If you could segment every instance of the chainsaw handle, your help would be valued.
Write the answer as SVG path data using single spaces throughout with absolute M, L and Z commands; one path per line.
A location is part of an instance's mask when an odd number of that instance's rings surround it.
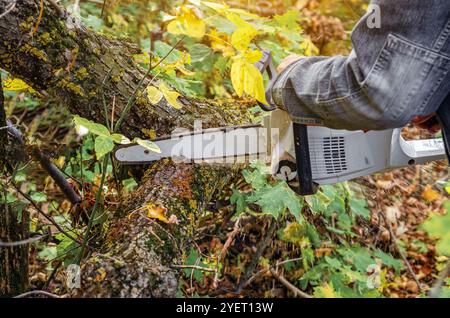
M 258 104 L 263 110 L 268 112 L 276 110 L 278 108 L 273 102 L 271 93 L 271 89 L 278 76 L 278 73 L 274 65 L 272 56 L 269 50 L 262 50 L 263 55 L 262 57 L 257 63 L 256 61 L 255 65 L 262 75 L 267 72 L 269 79 L 269 84 L 267 89 L 265 93 L 267 102 L 270 104 L 267 105 L 258 101 Z
M 401 132 L 402 129 L 394 129 L 392 135 L 391 147 L 390 166 L 392 168 L 409 166 L 407 165 L 424 164 L 438 160 L 446 159 L 446 153 L 443 138 L 416 140 L 406 140 L 402 137 Z
M 303 124 L 293 123 L 294 145 L 296 158 L 297 174 L 299 185 L 298 189 L 294 189 L 296 193 L 303 196 L 307 195 L 311 195 L 316 193 L 318 188 L 317 184 L 314 183 L 312 175 L 311 162 L 309 144 L 308 131 L 308 127 Z

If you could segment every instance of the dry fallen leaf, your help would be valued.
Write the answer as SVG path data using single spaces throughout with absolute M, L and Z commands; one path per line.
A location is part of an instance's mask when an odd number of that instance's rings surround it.
M 165 214 L 167 211 L 167 209 L 165 207 L 159 206 L 153 204 L 149 204 L 145 206 L 145 209 L 147 213 L 147 217 L 150 218 L 157 219 L 163 222 L 168 223 L 169 223 L 169 221 L 166 217 Z
M 431 202 L 434 201 L 438 200 L 441 196 L 440 193 L 439 193 L 433 189 L 432 185 L 427 185 L 421 195 L 423 199 L 424 199 Z

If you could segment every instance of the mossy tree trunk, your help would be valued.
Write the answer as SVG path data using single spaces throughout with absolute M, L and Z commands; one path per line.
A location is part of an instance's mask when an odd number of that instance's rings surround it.
M 28 253 L 29 249 L 28 244 L 20 244 L 22 245 L 0 247 L 0 296 L 12 296 L 25 292 L 28 286 Z M 2 186 L 3 182 L 0 182 L 0 242 L 16 242 L 26 240 L 29 236 L 29 227 L 27 213 L 26 211 L 18 211 L 16 207 L 7 203 L 6 196 L 6 189 Z M 6 117 L 4 106 L 4 98 L 0 76 L 0 173 L 2 177 L 5 169 L 9 166 L 8 161 L 12 159 L 7 154 L 8 141 Z
M 189 250 L 189 242 L 195 230 L 195 218 L 204 211 L 207 203 L 228 183 L 233 174 L 234 168 L 175 164 L 168 159 L 155 164 L 147 171 L 138 188 L 124 203 L 109 227 L 105 253 L 93 253 L 82 267 L 82 288 L 74 292 L 73 296 L 99 296 L 150 297 L 175 296 L 179 272 L 170 266 L 179 263 L 182 253 Z M 126 104 L 145 72 L 133 62 L 132 55 L 139 50 L 129 43 L 97 35 L 90 31 L 66 14 L 61 14 L 46 2 L 44 14 L 37 31 L 33 33 L 39 13 L 39 0 L 18 0 L 16 8 L 0 20 L 0 67 L 25 81 L 40 93 L 57 99 L 72 112 L 101 123 L 105 122 L 102 98 L 103 93 L 108 103 L 108 113 L 112 99 L 115 95 L 115 118 L 119 118 Z M 153 129 L 157 136 L 168 134 L 176 127 L 191 128 L 195 120 L 201 120 L 204 128 L 249 123 L 251 116 L 247 107 L 234 103 L 220 106 L 211 101 L 197 100 L 181 97 L 182 109 L 176 110 L 163 101 L 156 105 L 149 104 L 142 87 L 137 94 L 136 102 L 119 131 L 130 138 L 138 136 L 144 137 L 143 129 Z M 167 210 L 166 216 L 176 222 L 169 224 L 147 219 L 145 212 L 129 213 L 149 203 Z M 7 4 L 7 0 L 0 0 L 0 9 Z M 111 79 L 101 86 L 109 72 Z M 143 88 L 151 79 L 145 79 Z

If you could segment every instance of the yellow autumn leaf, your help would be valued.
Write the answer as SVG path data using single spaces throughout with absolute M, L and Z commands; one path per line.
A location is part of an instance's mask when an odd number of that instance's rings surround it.
M 231 37 L 231 44 L 238 50 L 243 51 L 248 48 L 249 45 L 253 38 L 257 35 L 257 31 L 255 28 L 251 27 L 245 27 L 243 28 L 239 28 L 235 31 L 233 33 Z
M 441 196 L 440 193 L 439 193 L 433 189 L 431 185 L 427 185 L 421 195 L 423 199 L 424 199 L 431 202 L 434 201 L 438 200 Z
M 106 277 L 106 270 L 102 267 L 95 271 L 95 275 L 94 280 L 95 282 L 99 282 L 103 281 Z
M 232 33 L 231 38 L 231 43 L 237 50 L 241 51 L 245 51 L 248 47 L 253 39 L 259 32 L 249 23 L 241 18 L 236 14 L 227 14 L 227 18 L 237 26 L 237 29 Z
M 244 92 L 258 101 L 262 103 L 267 104 L 263 80 L 263 76 L 255 66 L 254 64 L 255 58 L 258 56 L 255 54 L 251 54 L 249 55 L 240 55 L 234 58 L 231 68 L 231 78 L 232 84 L 238 96 L 242 96 Z M 247 59 L 249 56 L 250 60 Z
M 31 87 L 23 81 L 21 79 L 15 78 L 8 78 L 3 81 L 3 89 L 6 91 L 17 91 L 26 90 L 33 91 Z
M 183 5 L 180 9 L 180 14 L 173 20 L 167 25 L 167 31 L 173 34 L 182 34 L 187 35 L 191 37 L 197 38 L 201 38 L 205 35 L 206 26 L 205 22 L 200 18 L 197 15 L 194 9 Z
M 336 291 L 335 290 L 332 283 L 326 283 L 325 285 L 317 287 L 314 288 L 314 297 L 317 298 L 342 298 L 340 294 Z
M 213 50 L 222 52 L 224 57 L 230 57 L 235 55 L 235 51 L 233 47 L 229 41 L 230 40 L 228 35 L 227 34 L 222 32 L 218 32 L 216 29 L 212 29 L 207 35 L 209 37 L 210 41 L 210 45 Z
M 145 206 L 146 214 L 148 218 L 157 219 L 163 222 L 168 223 L 169 223 L 169 221 L 166 217 L 165 214 L 167 211 L 167 209 L 163 207 L 157 205 L 151 204 L 149 204 Z
M 247 62 L 251 63 L 255 63 L 259 61 L 262 57 L 263 55 L 261 51 L 255 50 L 247 50 L 243 55 L 243 56 L 247 61 Z
M 181 109 L 182 107 L 182 105 L 177 100 L 180 95 L 179 93 L 171 89 L 163 82 L 161 82 L 159 86 L 160 91 L 161 91 L 164 96 L 166 100 L 170 105 L 176 109 Z
M 152 104 L 157 104 L 162 98 L 163 97 L 163 93 L 157 88 L 151 85 L 148 85 L 146 89 L 147 95 L 147 97 Z
M 450 195 L 450 186 L 446 186 L 445 189 L 448 195 L 449 193 Z
M 203 1 L 200 3 L 208 7 L 217 11 L 218 12 L 225 12 L 229 7 L 227 5 L 223 4 L 216 3 L 207 1 Z
M 314 44 L 308 36 L 300 45 L 300 46 L 304 51 L 304 55 L 307 56 L 313 56 L 318 55 L 319 51 L 319 50 Z

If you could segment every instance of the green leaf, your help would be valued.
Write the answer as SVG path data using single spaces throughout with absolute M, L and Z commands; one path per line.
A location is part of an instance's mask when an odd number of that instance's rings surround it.
M 423 223 L 421 227 L 432 237 L 438 239 L 436 246 L 438 252 L 443 255 L 450 256 L 450 201 L 445 202 L 446 211 L 447 211 L 445 215 L 440 215 L 436 214 L 431 216 L 428 220 Z
M 102 125 L 81 117 L 77 115 L 75 115 L 73 119 L 77 129 L 78 130 L 80 126 L 84 127 L 89 130 L 92 134 L 99 136 L 108 137 L 110 137 L 110 133 L 108 129 L 108 128 L 103 125 Z
M 111 135 L 111 137 L 115 143 L 120 144 L 130 144 L 131 142 L 128 138 L 123 135 L 118 133 L 115 133 Z
M 182 54 L 179 50 L 175 49 L 170 45 L 169 45 L 164 42 L 158 40 L 154 42 L 154 46 L 156 55 L 161 58 L 166 57 L 164 61 L 165 63 L 169 64 L 175 62 L 181 58 Z
M 251 184 L 254 190 L 258 190 L 265 186 L 267 184 L 268 168 L 264 164 L 259 162 L 251 163 L 251 167 L 254 169 L 252 171 L 248 170 L 244 170 L 243 173 L 244 178 L 247 183 Z
M 197 43 L 190 48 L 189 53 L 191 57 L 191 63 L 199 63 L 204 61 L 208 59 L 212 52 L 211 48 L 203 44 Z
M 338 269 L 342 267 L 343 265 L 338 259 L 329 257 L 330 256 L 325 256 L 324 258 L 326 263 L 330 265 L 332 267 Z
M 122 180 L 122 184 L 127 192 L 130 192 L 134 190 L 137 186 L 138 185 L 134 178 L 127 178 L 129 179 Z
M 46 194 L 45 194 L 41 192 L 35 192 L 30 195 L 30 197 L 34 200 L 32 201 L 39 202 L 44 202 L 48 199 L 47 198 Z
M 299 28 L 297 21 L 299 17 L 299 10 L 294 9 L 294 10 L 287 11 L 287 12 L 281 15 L 276 15 L 274 16 L 274 20 L 276 21 L 279 26 L 290 30 L 298 30 Z
M 112 138 L 103 136 L 97 136 L 95 140 L 95 146 L 94 146 L 97 159 L 97 160 L 101 158 L 105 155 L 112 151 L 114 147 L 114 142 Z
M 367 201 L 363 199 L 350 198 L 349 202 L 350 208 L 353 213 L 362 217 L 365 219 L 369 219 L 370 217 L 370 212 L 367 208 Z
M 239 215 L 245 212 L 246 208 L 246 195 L 238 190 L 237 189 L 233 189 L 233 192 L 231 198 L 230 196 L 230 200 L 231 204 L 235 204 L 236 206 L 236 211 L 238 215 Z
M 38 253 L 38 258 L 42 260 L 51 260 L 57 257 L 57 247 L 55 246 L 48 246 L 50 247 L 46 247 Z
M 375 251 L 374 256 L 380 259 L 384 265 L 394 268 L 394 269 L 398 274 L 400 270 L 401 270 L 403 266 L 403 262 L 400 260 L 396 259 L 389 254 L 386 253 L 378 249 L 378 250 Z
M 343 197 L 341 195 L 337 194 L 334 198 L 332 202 L 328 205 L 325 215 L 327 216 L 331 216 L 333 213 L 344 214 L 345 212 L 345 201 Z
M 368 250 L 359 246 L 354 246 L 354 247 L 338 249 L 338 253 L 342 255 L 347 263 L 352 264 L 359 272 L 366 273 L 368 266 L 371 265 L 376 264 L 376 262 L 371 256 Z
M 157 144 L 149 140 L 145 140 L 138 138 L 137 137 L 134 141 L 138 144 L 145 148 L 149 150 L 157 153 L 161 153 L 161 151 Z
M 298 223 L 302 221 L 301 215 L 302 205 L 299 199 L 295 193 L 283 182 L 282 182 L 273 187 L 269 186 L 258 191 L 252 194 L 248 199 L 249 202 L 253 202 L 259 205 L 262 209 L 263 213 L 270 214 L 276 219 L 282 213 L 288 208 L 290 212 L 296 219 Z

